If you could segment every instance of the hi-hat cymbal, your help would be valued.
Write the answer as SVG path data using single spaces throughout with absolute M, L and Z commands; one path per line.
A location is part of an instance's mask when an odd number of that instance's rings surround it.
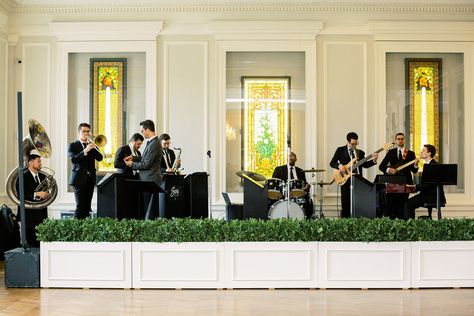
M 312 172 L 316 173 L 319 172 L 323 172 L 327 170 L 323 169 L 317 169 L 314 168 L 310 169 L 304 170 L 304 172 Z
M 243 177 L 243 175 L 245 175 L 250 178 L 254 180 L 255 181 L 265 181 L 266 179 L 266 177 L 257 173 L 249 171 L 242 170 L 235 173 L 238 175 L 236 176 Z

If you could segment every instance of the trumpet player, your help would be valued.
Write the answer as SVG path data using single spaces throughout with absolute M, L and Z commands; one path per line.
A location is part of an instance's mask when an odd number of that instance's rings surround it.
M 40 172 L 42 165 L 41 157 L 36 154 L 30 154 L 28 157 L 28 169 L 24 173 L 24 186 L 25 200 L 34 201 L 44 200 L 49 197 L 49 193 L 44 191 L 35 192 L 41 181 L 45 180 L 46 176 Z M 48 217 L 47 208 L 41 209 L 25 209 L 26 240 L 31 247 L 39 247 L 39 242 L 36 238 L 35 227 Z M 19 183 L 17 180 L 16 187 L 18 193 L 19 190 Z M 20 212 L 18 212 L 18 221 L 20 221 Z
M 170 149 L 171 140 L 169 134 L 164 133 L 159 136 L 160 143 L 161 142 L 163 158 L 162 157 L 160 168 L 162 174 L 166 172 L 171 173 L 175 173 L 177 169 L 181 168 L 181 159 L 176 157 L 174 151 Z
M 75 217 L 79 219 L 83 219 L 88 217 L 91 210 L 91 203 L 93 195 L 94 187 L 96 183 L 96 176 L 95 161 L 102 161 L 103 157 L 96 145 L 92 140 L 90 129 L 90 125 L 87 123 L 80 123 L 78 127 L 78 140 L 75 141 L 69 144 L 68 152 L 68 156 L 73 165 L 69 184 L 73 186 L 74 190 L 76 204 Z

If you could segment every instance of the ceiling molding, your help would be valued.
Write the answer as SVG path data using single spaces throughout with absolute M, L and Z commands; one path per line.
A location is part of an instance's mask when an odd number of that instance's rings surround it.
M 211 21 L 208 27 L 210 33 L 215 35 L 216 39 L 292 39 L 314 39 L 320 32 L 323 28 L 323 22 L 319 21 Z
M 368 21 L 368 30 L 374 35 L 374 39 L 379 41 L 386 40 L 396 40 L 431 41 L 474 41 L 474 22 L 450 22 L 428 21 Z
M 283 15 L 287 12 L 292 13 L 334 13 L 409 14 L 438 14 L 445 15 L 474 14 L 474 3 L 470 1 L 435 1 L 422 0 L 416 1 L 369 1 L 365 0 L 325 1 L 308 0 L 304 1 L 287 0 L 275 1 L 277 0 L 241 1 L 223 0 L 219 1 L 189 0 L 183 0 L 127 1 L 101 1 L 99 6 L 97 1 L 81 1 L 79 6 L 76 1 L 66 1 L 26 0 L 21 1 L 22 5 L 13 5 L 17 2 L 11 0 L 0 0 L 9 4 L 10 9 L 16 14 L 43 14 L 62 15 L 140 13 L 220 13 L 279 13 Z
M 121 22 L 54 22 L 49 24 L 49 28 L 52 34 L 58 38 L 58 41 L 125 41 L 129 40 L 131 41 L 156 40 L 156 38 L 163 28 L 163 21 L 143 21 L 137 22 L 123 21 Z
M 16 1 L 14 0 L 0 0 L 0 12 L 3 12 L 7 14 L 10 14 L 17 5 L 18 5 Z

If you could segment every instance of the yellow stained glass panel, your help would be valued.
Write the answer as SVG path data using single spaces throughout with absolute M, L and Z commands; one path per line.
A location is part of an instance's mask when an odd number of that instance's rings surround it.
M 270 178 L 275 167 L 286 163 L 285 141 L 288 129 L 288 107 L 289 79 L 285 78 L 273 78 L 269 79 L 265 78 L 246 78 L 244 81 L 244 98 L 245 102 L 244 111 L 244 169 L 258 173 Z

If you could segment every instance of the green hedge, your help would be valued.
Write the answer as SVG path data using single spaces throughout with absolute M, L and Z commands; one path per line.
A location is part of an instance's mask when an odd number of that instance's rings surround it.
M 46 220 L 36 228 L 39 240 L 47 242 L 56 241 L 113 242 L 196 242 L 251 241 L 354 241 L 371 242 L 394 241 L 429 241 L 474 240 L 474 219 L 445 219 L 440 221 L 420 220 L 391 220 L 387 218 L 367 219 L 327 219 L 314 221 L 276 220 L 248 220 L 227 222 L 223 220 L 206 219 L 202 220 L 190 219 L 159 219 L 155 221 L 143 220 L 120 220 L 102 218 L 91 220 Z

